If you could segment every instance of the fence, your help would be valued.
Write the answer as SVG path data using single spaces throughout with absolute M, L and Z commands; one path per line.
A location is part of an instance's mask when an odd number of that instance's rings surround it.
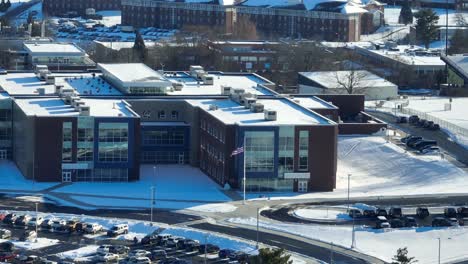
M 457 135 L 461 137 L 468 138 L 468 129 L 459 126 L 442 119 L 433 116 L 427 113 L 419 111 L 409 108 L 404 108 L 400 109 L 399 108 L 399 112 L 410 115 L 417 115 L 419 118 L 428 120 L 433 122 L 439 124 L 440 127 L 448 130 L 452 133 Z

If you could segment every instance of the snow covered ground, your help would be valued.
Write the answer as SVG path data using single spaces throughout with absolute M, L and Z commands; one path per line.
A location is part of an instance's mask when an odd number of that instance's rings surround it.
M 109 27 L 116 25 L 121 24 L 121 11 L 119 10 L 106 10 L 102 11 L 99 11 L 95 13 L 103 16 L 103 19 L 99 21 L 104 25 L 104 26 Z
M 385 138 L 373 136 L 356 136 L 352 137 L 339 137 L 338 150 L 337 188 L 334 192 L 310 193 L 298 195 L 293 193 L 270 193 L 271 199 L 294 199 L 317 198 L 342 198 L 347 197 L 347 184 L 348 174 L 351 174 L 350 180 L 351 192 L 351 197 L 412 195 L 446 193 L 465 193 L 468 186 L 468 174 L 447 161 L 435 156 L 414 155 L 391 143 L 386 143 Z M 247 195 L 253 199 L 260 197 L 258 193 L 251 193 Z
M 37 242 L 21 241 L 12 240 L 11 242 L 18 248 L 21 249 L 30 250 L 39 249 L 50 246 L 55 245 L 60 241 L 56 239 L 51 239 L 38 237 Z M 9 240 L 4 239 L 0 239 L 0 243 L 4 242 Z
M 386 23 L 390 25 L 395 25 L 399 24 L 398 21 L 401 9 L 401 6 L 397 6 L 390 5 L 386 6 L 385 5 L 384 15 Z M 446 23 L 446 9 L 435 8 L 433 9 L 439 17 L 438 25 L 445 25 Z M 457 11 L 448 9 L 449 26 L 454 26 L 458 25 L 457 22 L 458 21 L 457 16 L 458 12 Z M 466 19 L 468 19 L 468 14 L 466 13 L 459 13 Z M 419 11 L 415 9 L 413 9 L 413 10 L 413 14 L 417 12 Z M 416 19 L 414 19 L 414 24 L 416 21 Z
M 54 191 L 77 194 L 89 194 L 93 195 L 137 198 L 142 198 L 151 199 L 150 187 L 155 186 L 157 200 L 166 200 L 179 201 L 220 202 L 231 201 L 221 190 L 219 185 L 214 182 L 207 176 L 197 168 L 189 166 L 175 165 L 158 165 L 155 171 L 151 165 L 142 165 L 140 171 L 140 181 L 136 182 L 122 183 L 74 183 Z
M 390 262 L 398 248 L 408 247 L 409 256 L 414 256 L 419 263 L 430 264 L 437 263 L 438 251 L 438 238 L 441 238 L 441 259 L 443 263 L 454 260 L 466 258 L 468 255 L 464 241 L 468 239 L 468 227 L 436 228 L 427 227 L 380 230 L 362 227 L 358 227 L 355 232 L 356 250 Z M 260 221 L 260 225 L 262 228 L 289 233 L 309 238 L 323 241 L 350 248 L 351 244 L 352 231 L 352 227 L 297 224 L 287 224 L 267 222 Z M 256 226 L 256 219 L 252 218 L 233 218 L 226 220 L 229 222 L 244 225 Z
M 57 184 L 58 183 L 35 183 L 32 181 L 25 179 L 14 163 L 9 161 L 0 161 L 0 189 L 4 189 L 12 191 L 16 191 L 27 190 L 29 191 L 34 190 L 42 190 L 48 188 Z

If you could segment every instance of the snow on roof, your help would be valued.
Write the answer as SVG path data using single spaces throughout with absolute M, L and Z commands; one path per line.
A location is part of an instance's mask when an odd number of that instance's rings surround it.
M 165 77 L 172 82 L 178 82 L 183 84 L 183 87 L 181 91 L 169 91 L 168 95 L 221 95 L 221 86 L 229 86 L 233 88 L 240 88 L 245 89 L 245 92 L 260 95 L 272 95 L 272 92 L 257 85 L 270 84 L 272 83 L 255 75 L 251 74 L 237 74 L 211 73 L 207 76 L 213 76 L 213 85 L 205 85 L 202 83 L 198 84 L 196 79 L 185 73 L 176 73 L 176 75 L 172 74 L 165 74 Z
M 46 94 L 52 94 L 56 91 L 53 85 L 47 85 L 43 82 L 38 79 L 34 73 L 9 73 L 6 75 L 0 75 L 0 87 L 10 95 L 17 95 L 21 94 L 26 95 L 32 95 L 37 94 L 37 88 L 44 88 Z
M 105 64 L 99 63 L 98 66 L 104 73 L 106 72 L 123 83 L 140 82 L 154 82 L 165 81 L 165 78 L 159 73 L 142 63 L 127 63 Z
M 222 100 L 210 99 L 203 99 L 197 100 L 193 99 L 186 101 L 191 105 L 202 109 L 225 124 L 235 124 L 247 126 L 263 126 L 286 125 L 306 125 L 331 124 L 330 121 L 313 112 L 293 103 L 286 99 L 260 99 L 256 102 L 264 105 L 265 110 L 273 110 L 277 112 L 277 120 L 273 121 L 266 121 L 264 118 L 264 113 L 253 113 L 248 109 L 234 101 L 227 99 Z M 209 110 L 210 105 L 215 105 L 219 108 L 216 110 Z
M 319 99 L 315 97 L 294 97 L 292 100 L 300 105 L 309 109 L 335 109 L 336 107 L 331 104 Z
M 67 53 L 71 55 L 83 55 L 84 51 L 77 47 L 75 44 L 71 43 L 52 43 L 36 42 L 38 43 L 30 42 L 25 42 L 24 46 L 28 52 L 35 53 Z
M 365 9 L 357 5 L 349 3 L 348 3 L 344 5 L 341 11 L 341 13 L 346 14 L 355 14 L 365 13 L 369 12 Z
M 23 110 L 26 115 L 33 116 L 79 116 L 79 112 L 75 110 L 72 106 L 65 104 L 63 100 L 59 98 L 43 98 L 21 99 L 16 98 L 15 101 L 19 107 Z M 121 116 L 131 117 L 135 115 L 127 108 L 127 104 L 121 100 L 93 99 L 82 99 L 80 100 L 83 101 L 86 106 L 90 106 L 90 116 L 101 117 L 123 117 Z
M 351 71 L 330 71 L 308 72 L 300 72 L 299 74 L 317 83 L 326 88 L 330 89 L 337 88 L 341 88 L 337 80 L 344 80 L 344 81 L 354 74 L 355 78 L 359 79 L 355 85 L 356 88 L 383 87 L 396 86 L 396 85 L 374 74 L 364 70 L 360 70 L 358 71 L 354 71 L 354 73 Z
M 444 57 L 448 64 L 457 69 L 457 71 L 458 71 L 466 77 L 468 78 L 468 55 L 461 54 L 457 54 L 457 55 L 448 56 Z
M 110 42 L 106 42 L 94 40 L 94 42 L 102 45 L 113 50 L 118 50 L 131 48 L 134 46 L 134 42 L 128 41 L 122 41 Z M 155 43 L 157 42 L 145 40 L 145 45 L 148 49 L 148 47 L 153 47 L 157 44 Z
M 337 6 L 341 8 L 341 13 L 346 14 L 366 13 L 368 11 L 362 8 L 363 7 L 373 0 L 248 0 L 244 2 L 241 5 L 250 6 L 279 7 L 283 7 L 299 5 L 304 5 L 305 9 L 312 11 L 319 5 L 326 3 L 343 3 Z

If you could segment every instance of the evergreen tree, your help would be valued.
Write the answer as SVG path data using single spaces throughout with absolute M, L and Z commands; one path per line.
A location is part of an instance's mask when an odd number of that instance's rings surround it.
M 454 34 L 450 41 L 450 46 L 448 50 L 449 55 L 450 54 L 460 54 L 467 53 L 468 51 L 468 45 L 465 44 L 468 43 L 468 33 L 465 31 L 461 29 L 456 29 L 458 30 L 455 30 Z
M 135 40 L 134 44 L 133 49 L 137 54 L 139 59 L 142 61 L 144 61 L 146 52 L 146 48 L 144 40 L 140 32 L 137 29 L 136 33 Z
M 259 255 L 255 256 L 251 258 L 249 263 L 254 264 L 268 264 L 272 263 L 277 264 L 292 264 L 293 262 L 290 258 L 291 256 L 285 253 L 285 250 L 280 248 L 274 249 L 273 250 L 269 248 L 264 248 L 259 250 Z
M 27 23 L 28 25 L 33 23 L 34 21 L 32 12 L 29 12 L 27 19 Z
M 399 23 L 406 24 L 404 25 L 412 24 L 413 22 L 413 14 L 408 0 L 407 0 L 405 1 L 404 1 L 400 12 L 399 19 Z
M 391 259 L 393 260 L 392 264 L 410 264 L 418 262 L 413 258 L 415 257 L 408 257 L 408 252 L 407 247 L 403 247 L 405 248 L 400 248 L 397 250 L 397 254 Z
M 8 10 L 11 6 L 12 5 L 10 1 L 11 0 L 7 0 L 6 5 L 6 9 Z
M 429 44 L 433 41 L 437 39 L 438 35 L 438 31 L 437 24 L 440 17 L 431 9 L 422 9 L 414 16 L 417 18 L 416 25 L 416 38 L 424 44 L 426 48 L 429 48 Z
M 7 6 L 6 5 L 5 0 L 1 0 L 0 5 L 0 12 L 5 12 L 7 10 Z

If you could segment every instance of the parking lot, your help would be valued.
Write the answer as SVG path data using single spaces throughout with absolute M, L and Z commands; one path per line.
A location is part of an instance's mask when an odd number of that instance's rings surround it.
M 10 214 L 1 214 L 0 236 L 6 232 L 11 231 L 11 236 L 0 240 L 0 261 L 7 261 L 13 263 L 204 263 L 206 258 L 206 263 L 242 263 L 249 258 L 246 253 L 230 249 L 220 248 L 216 245 L 196 240 L 164 233 L 164 229 L 160 228 L 144 237 L 137 235 L 133 236 L 132 227 L 126 224 L 116 224 L 107 229 L 96 223 L 84 223 L 77 220 L 54 218 L 49 222 L 45 219 L 39 219 L 38 224 L 38 236 L 24 237 L 25 233 L 36 233 L 35 217 L 25 217 L 21 214 L 14 216 Z

